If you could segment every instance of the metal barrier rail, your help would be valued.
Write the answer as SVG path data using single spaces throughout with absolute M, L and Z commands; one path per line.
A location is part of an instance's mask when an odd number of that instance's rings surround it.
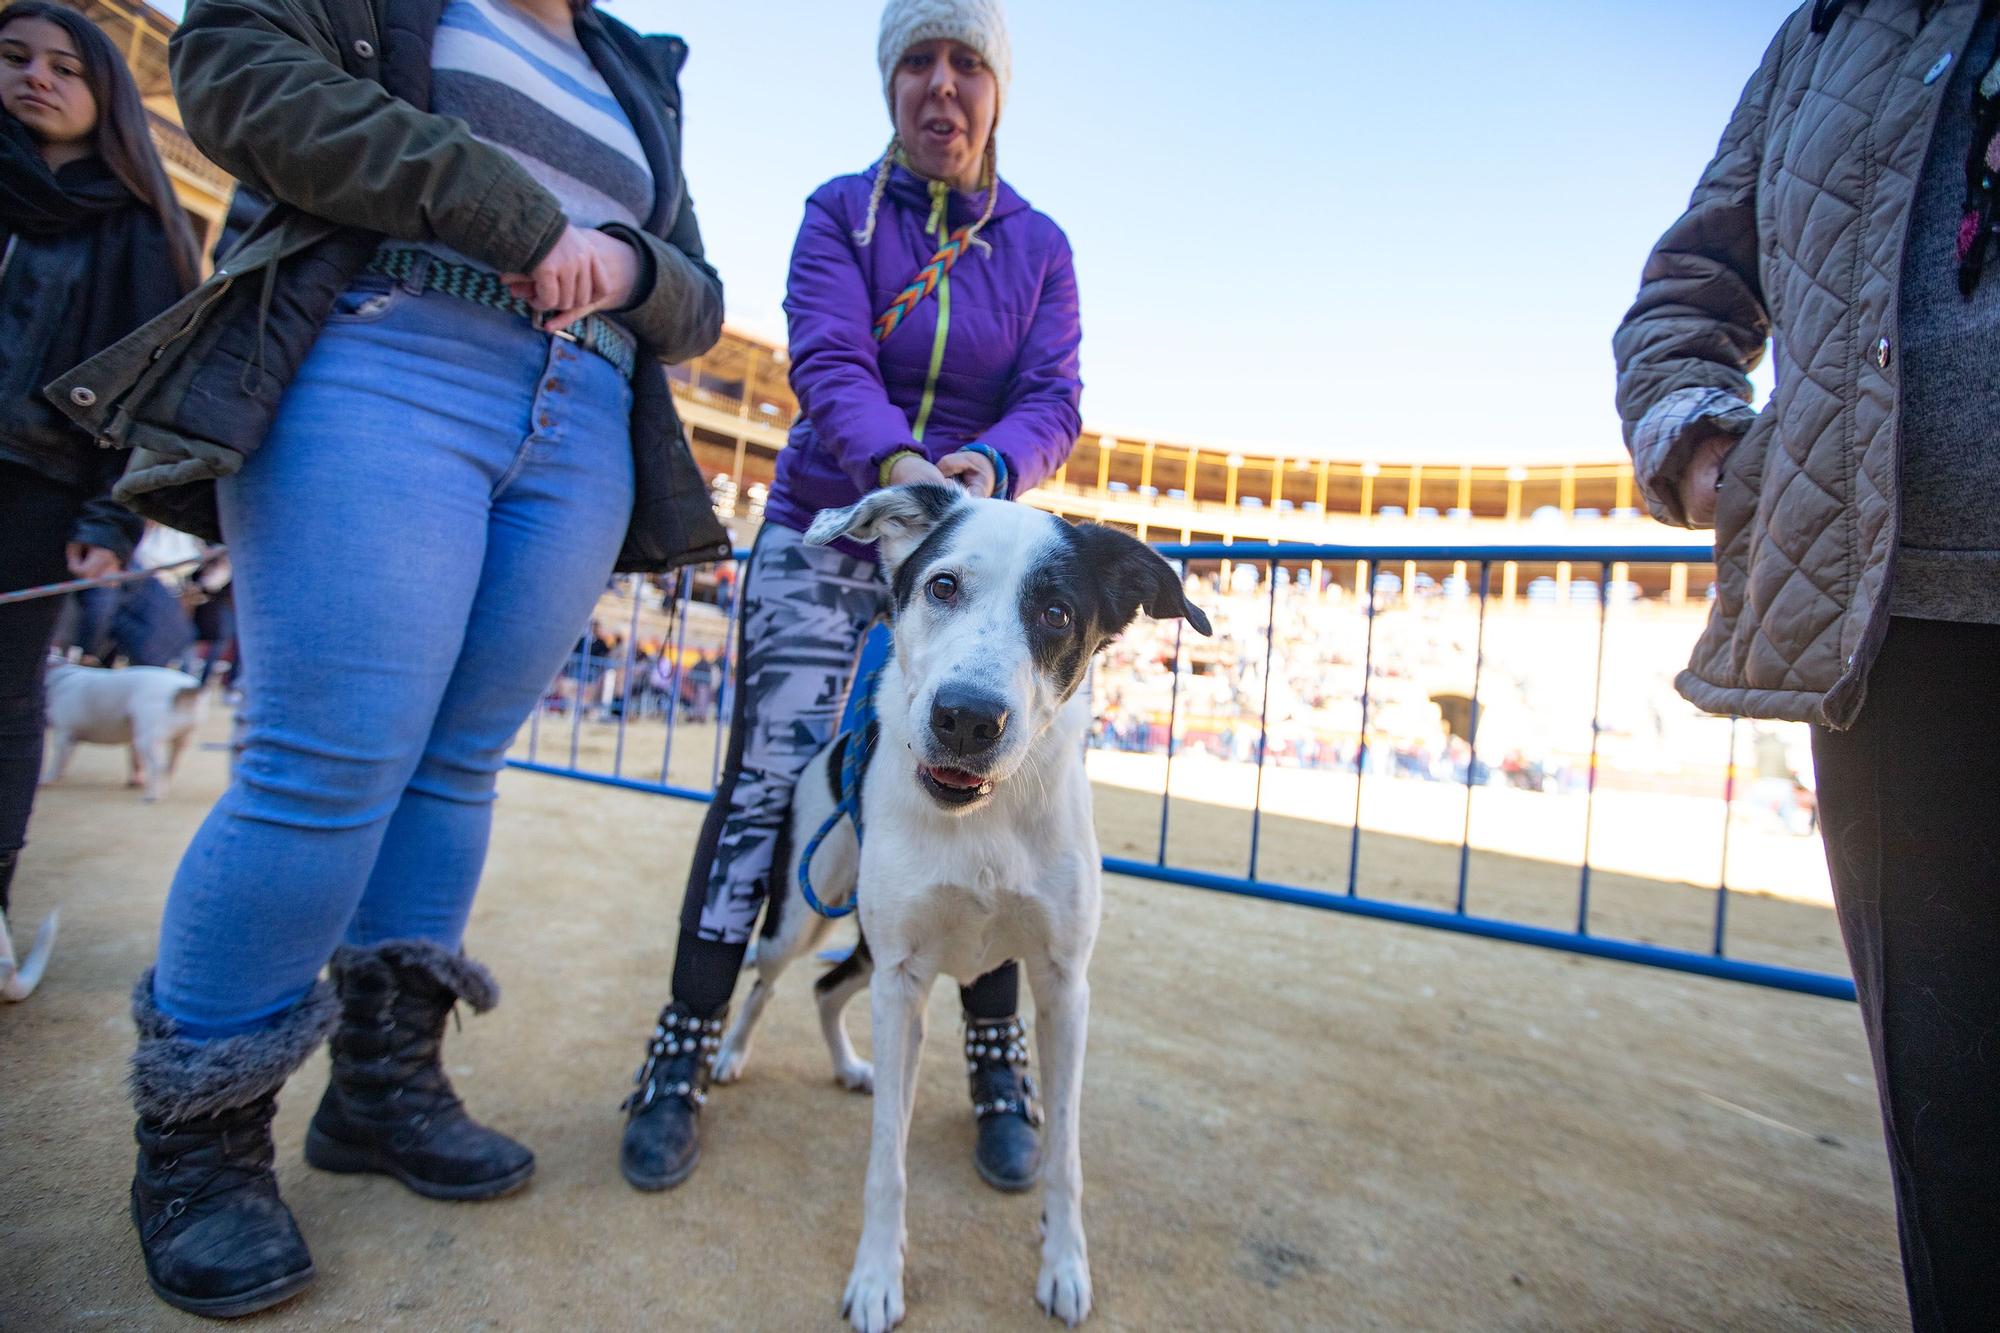
M 1729 893 L 1726 876 L 1718 874 L 1711 949 L 1707 954 L 1590 934 L 1592 817 L 1597 789 L 1603 670 L 1614 565 L 1708 563 L 1709 548 L 1679 545 L 1611 546 L 1495 545 L 1487 546 L 1196 543 L 1155 547 L 1184 571 L 1195 561 L 1261 565 L 1267 593 L 1256 771 L 1246 872 L 1238 877 L 1172 866 L 1167 857 L 1181 672 L 1178 629 L 1167 727 L 1158 852 L 1153 862 L 1106 856 L 1107 872 L 1417 925 L 1838 999 L 1856 998 L 1849 977 L 1733 959 L 1725 953 Z M 1478 727 L 1492 567 L 1507 562 L 1599 566 L 1599 625 L 1576 927 L 1566 932 L 1467 912 L 1473 790 L 1478 784 Z M 1371 898 L 1359 893 L 1363 795 L 1368 771 L 1368 726 L 1379 597 L 1374 590 L 1383 564 L 1461 564 L 1478 567 L 1478 619 L 1455 907 L 1451 912 Z M 1279 569 L 1284 563 L 1351 561 L 1363 567 L 1365 635 L 1354 815 L 1350 827 L 1345 894 L 1262 880 L 1258 875 Z M 647 690 L 634 688 L 645 579 L 626 579 L 631 608 L 620 656 L 578 652 L 557 679 L 572 681 L 567 764 L 549 764 L 539 759 L 544 710 L 538 709 L 529 726 L 529 758 L 507 761 L 522 770 L 696 801 L 712 800 L 722 767 L 722 726 L 733 681 L 737 599 L 731 595 L 722 616 L 711 679 L 688 700 L 687 632 L 694 606 L 692 570 L 682 569 L 661 606 L 670 619 L 674 667 L 664 673 L 666 736 L 657 781 L 624 776 L 627 725 L 634 705 L 643 707 Z M 668 781 L 678 722 L 689 704 L 715 711 L 707 788 Z M 595 772 L 579 766 L 581 731 L 589 691 L 617 681 L 617 736 L 611 772 Z M 218 545 L 193 558 L 157 567 L 0 593 L 0 606 L 92 588 L 118 586 L 203 563 L 225 549 Z M 1725 787 L 1722 859 L 1726 868 L 1735 791 L 1733 722 L 1730 765 Z M 749 552 L 736 551 L 738 566 Z
M 206 549 L 198 556 L 153 567 L 123 570 L 117 573 L 93 578 L 81 578 L 0 593 L 0 606 L 4 606 L 98 588 L 109 588 L 142 581 L 158 574 L 196 567 L 225 552 L 225 547 L 217 545 Z
M 1247 865 L 1241 877 L 1170 865 L 1167 850 L 1182 671 L 1177 633 L 1161 798 L 1159 849 L 1153 861 L 1106 857 L 1107 872 L 1416 925 L 1836 999 L 1854 999 L 1854 984 L 1847 976 L 1747 961 L 1726 954 L 1729 895 L 1726 874 L 1718 874 L 1710 950 L 1700 953 L 1591 933 L 1592 831 L 1598 784 L 1604 650 L 1609 625 L 1613 565 L 1708 564 L 1711 550 L 1694 546 L 1409 545 L 1207 544 L 1159 545 L 1161 555 L 1181 565 L 1221 561 L 1262 566 L 1266 597 L 1264 669 Z M 1469 913 L 1466 905 L 1471 866 L 1471 801 L 1478 782 L 1478 726 L 1493 566 L 1510 562 L 1598 567 L 1598 631 L 1575 929 L 1566 931 Z M 1455 908 L 1449 911 L 1372 898 L 1359 892 L 1363 794 L 1368 773 L 1368 720 L 1375 665 L 1376 580 L 1384 565 L 1459 563 L 1478 568 L 1476 640 L 1464 814 L 1459 848 Z M 1258 875 L 1279 567 L 1310 562 L 1348 561 L 1363 566 L 1361 607 L 1367 621 L 1360 701 L 1362 723 L 1352 768 L 1356 784 L 1354 817 L 1349 831 L 1345 894 L 1264 880 Z M 720 612 L 721 653 L 715 664 L 713 697 L 696 692 L 698 706 L 718 709 L 707 788 L 668 781 L 678 720 L 683 715 L 687 633 L 694 606 L 691 571 L 682 570 L 661 610 L 671 618 L 674 667 L 667 673 L 666 738 L 657 780 L 625 775 L 626 725 L 634 704 L 634 652 L 643 606 L 636 579 L 622 658 L 578 653 L 560 678 L 572 683 L 567 764 L 549 763 L 540 758 L 542 715 L 530 725 L 528 758 L 509 760 L 514 768 L 684 799 L 710 800 L 721 769 L 722 727 L 733 670 L 736 606 L 733 596 Z M 613 672 L 618 683 L 618 735 L 611 772 L 588 771 L 578 763 L 585 694 Z M 1734 725 L 1724 795 L 1723 860 L 1726 866 L 1735 795 Z

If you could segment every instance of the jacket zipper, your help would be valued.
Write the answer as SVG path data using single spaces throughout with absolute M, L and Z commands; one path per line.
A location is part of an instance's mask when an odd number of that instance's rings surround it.
M 938 315 L 925 385 L 916 419 L 912 428 L 913 438 L 921 445 L 929 418 L 935 405 L 935 396 L 948 334 L 950 315 L 950 292 L 948 271 L 940 275 L 937 293 Z M 948 212 L 949 186 L 941 182 L 932 182 L 930 186 L 932 208 L 925 226 L 925 234 L 943 238 L 948 234 L 949 222 Z
M 938 316 L 927 376 L 918 414 L 912 432 L 916 441 L 922 443 L 927 423 L 935 404 L 936 391 L 947 340 L 950 318 L 950 290 L 949 275 L 940 275 L 937 294 Z
M 0 253 L 0 283 L 4 283 L 5 277 L 10 267 L 18 241 L 18 234 L 9 236 L 3 255 Z

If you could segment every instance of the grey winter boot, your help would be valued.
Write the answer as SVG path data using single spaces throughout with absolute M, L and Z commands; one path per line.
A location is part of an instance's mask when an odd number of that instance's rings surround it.
M 228 1319 L 266 1309 L 301 1291 L 315 1276 L 312 1259 L 274 1180 L 271 1129 L 278 1089 L 324 1038 L 336 1016 L 330 989 L 319 983 L 304 1003 L 259 1031 L 208 1041 L 187 1039 L 154 1003 L 150 969 L 133 991 L 132 1011 L 140 1040 L 131 1062 L 130 1087 L 139 1116 L 135 1134 L 139 1149 L 131 1194 L 131 1217 L 139 1234 L 150 1285 L 166 1303 L 199 1315 Z
M 447 1019 L 461 999 L 481 1014 L 498 1003 L 498 985 L 482 965 L 427 940 L 397 940 L 362 949 L 337 949 L 329 968 L 340 1002 L 340 1020 L 331 1041 L 332 1071 L 329 1085 L 307 1133 L 305 1156 L 310 1165 L 333 1172 L 387 1174 L 425 1198 L 460 1201 L 492 1199 L 523 1187 L 534 1173 L 534 1154 L 510 1137 L 478 1123 L 467 1114 L 442 1067 L 440 1050 Z

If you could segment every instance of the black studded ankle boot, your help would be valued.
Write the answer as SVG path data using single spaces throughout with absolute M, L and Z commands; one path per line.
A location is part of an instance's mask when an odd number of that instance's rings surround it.
M 966 1019 L 965 1046 L 971 1098 L 978 1125 L 974 1159 L 979 1174 L 991 1187 L 1004 1192 L 1023 1192 L 1037 1180 L 1041 1159 L 1039 1128 L 1043 1117 L 1028 1068 L 1025 1028 L 1017 1016 L 994 1020 Z
M 292 1215 L 278 1194 L 271 1129 L 278 1088 L 323 1038 L 335 1015 L 331 995 L 322 984 L 297 1008 L 255 1032 L 207 1041 L 189 1039 L 154 1005 L 150 970 L 133 993 L 133 1015 L 141 1038 L 132 1060 L 131 1087 L 139 1118 L 134 1132 L 139 1151 L 129 1201 L 150 1284 L 161 1299 L 182 1310 L 213 1318 L 233 1318 L 266 1309 L 300 1292 L 315 1276 L 313 1261 Z
M 497 1198 L 525 1185 L 534 1172 L 534 1155 L 519 1142 L 470 1118 L 441 1065 L 441 1045 L 447 1020 L 461 999 L 482 1013 L 498 1002 L 498 987 L 482 965 L 429 941 L 399 940 L 360 949 L 342 947 L 329 967 L 339 996 L 341 1018 L 332 1038 L 332 1076 L 307 1133 L 305 1160 L 324 1171 L 389 1175 L 422 1196 L 452 1202 Z
M 720 1041 L 726 1010 L 704 1021 L 677 1001 L 663 1009 L 648 1041 L 646 1057 L 635 1078 L 635 1088 L 620 1107 L 629 1114 L 621 1145 L 620 1168 L 626 1179 L 637 1189 L 652 1191 L 669 1189 L 685 1181 L 699 1160 L 699 1116 L 706 1099 L 711 1067 Z

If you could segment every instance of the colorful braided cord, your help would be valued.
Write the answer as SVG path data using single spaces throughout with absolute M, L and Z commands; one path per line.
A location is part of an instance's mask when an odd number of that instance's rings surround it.
M 874 322 L 873 333 L 879 343 L 895 331 L 905 317 L 933 293 L 942 277 L 951 269 L 969 246 L 974 228 L 970 224 L 953 232 L 933 257 Z

